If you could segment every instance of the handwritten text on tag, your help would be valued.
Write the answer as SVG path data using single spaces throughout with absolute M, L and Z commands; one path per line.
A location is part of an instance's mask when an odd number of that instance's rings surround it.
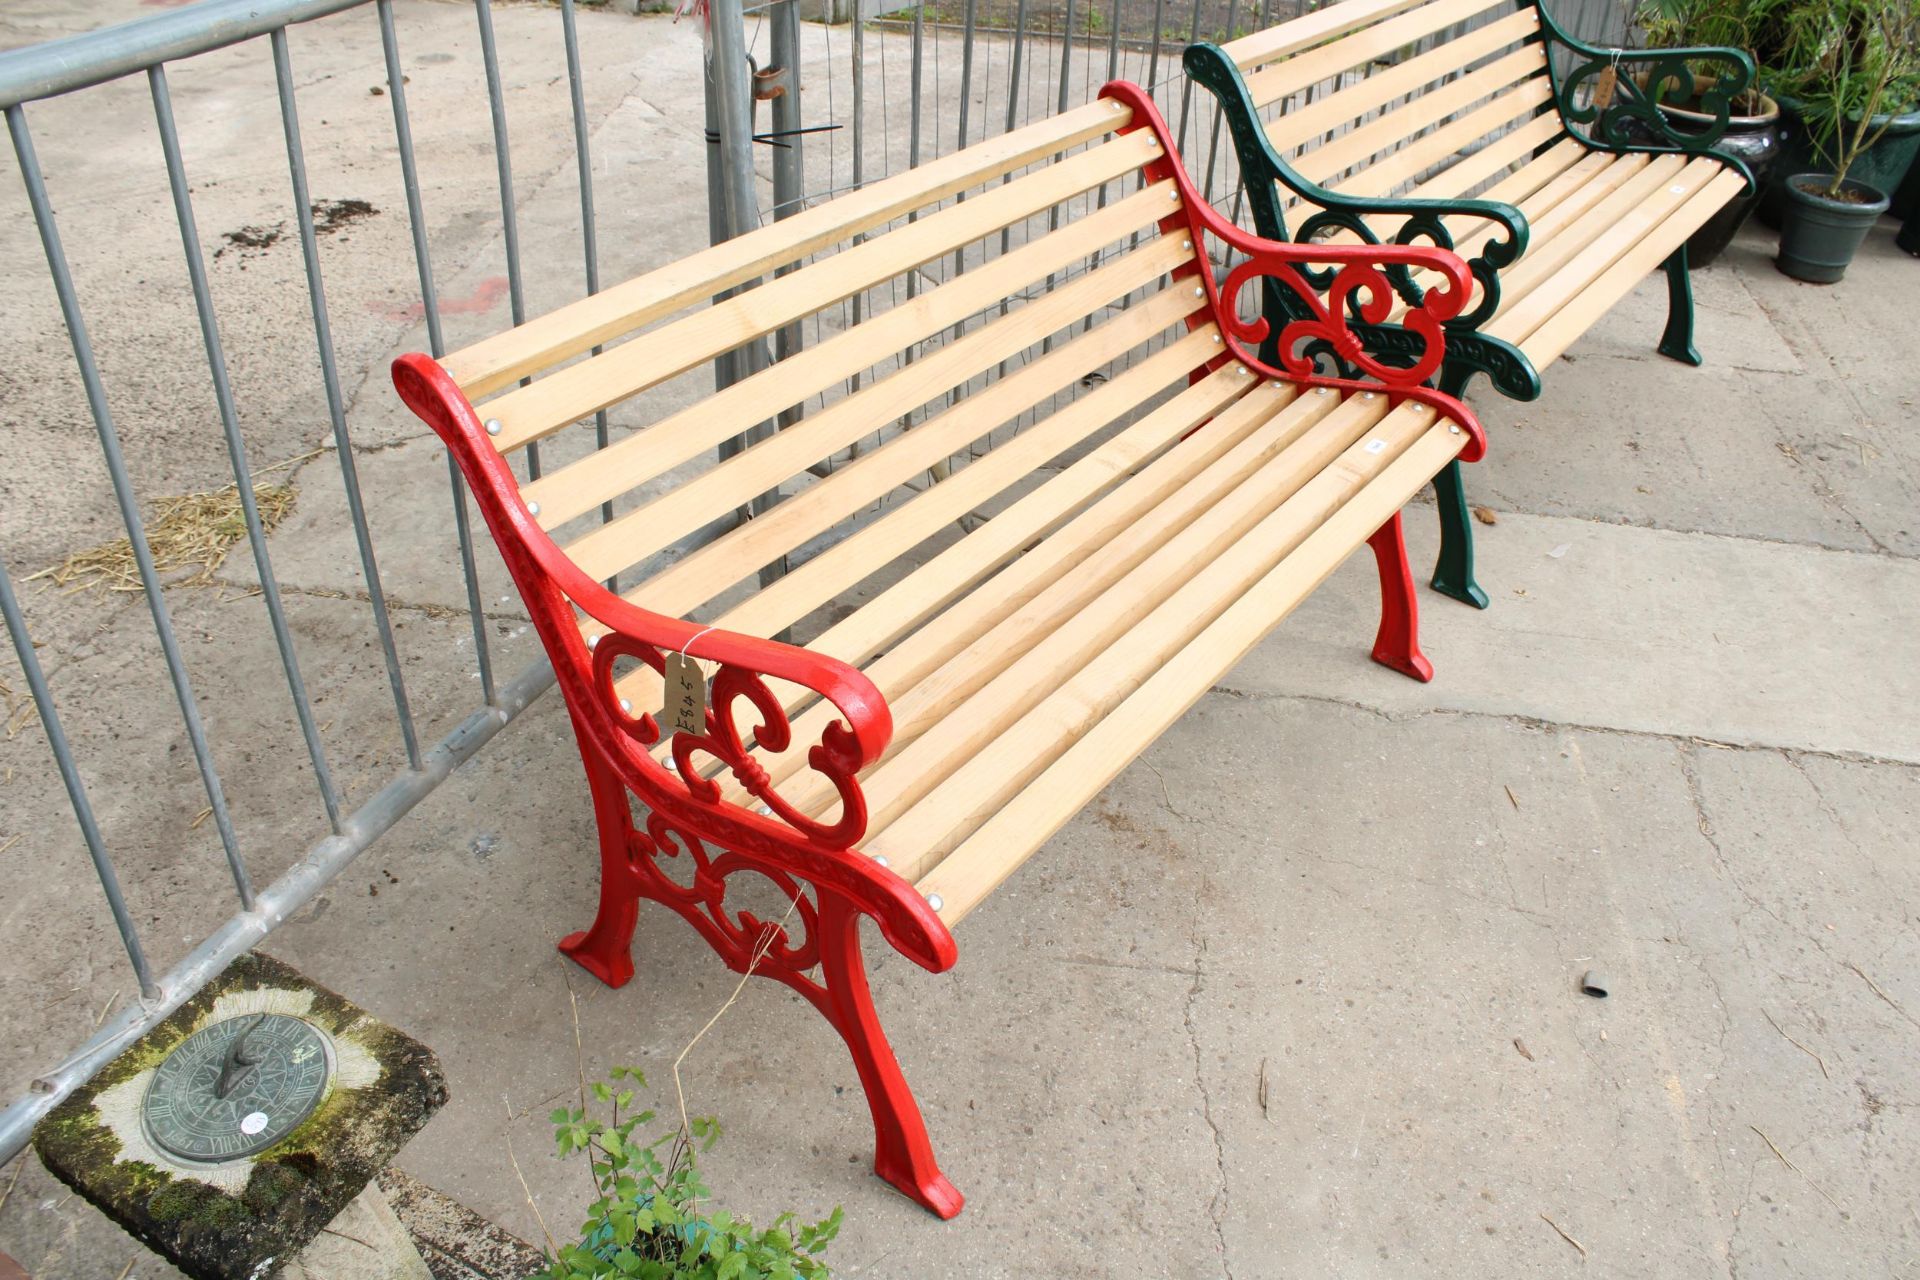
M 705 732 L 706 678 L 698 662 L 678 652 L 669 652 L 665 658 L 665 699 L 663 715 L 668 733 L 685 732 L 699 734 Z

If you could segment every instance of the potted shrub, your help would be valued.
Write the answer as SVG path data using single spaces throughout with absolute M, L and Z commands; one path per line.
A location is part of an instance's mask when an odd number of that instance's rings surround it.
M 1920 0 L 1777 0 L 1757 39 L 1763 79 L 1782 107 L 1782 153 L 1760 211 L 1761 220 L 1785 233 L 1781 269 L 1802 278 L 1830 284 L 1840 276 L 1920 147 Z
M 1721 208 L 1687 240 L 1688 266 L 1695 269 L 1711 263 L 1726 247 L 1754 209 L 1767 185 L 1780 147 L 1780 106 L 1754 85 L 1732 102 L 1733 114 L 1714 148 L 1743 160 L 1754 174 L 1756 191 Z M 1781 0 L 1643 0 L 1636 18 L 1649 48 L 1732 47 L 1756 57 L 1758 39 Z M 1663 100 L 1656 104 L 1674 132 L 1692 134 L 1707 132 L 1716 118 L 1698 109 L 1702 94 L 1713 85 L 1713 77 L 1694 73 L 1692 95 L 1679 100 Z
M 648 1141 L 634 1133 L 654 1123 L 653 1110 L 635 1110 L 635 1089 L 646 1086 L 640 1070 L 617 1066 L 607 1082 L 591 1085 L 591 1097 L 608 1111 L 608 1120 L 591 1117 L 584 1086 L 580 1108 L 559 1108 L 551 1114 L 559 1156 L 585 1155 L 595 1195 L 577 1242 L 559 1247 L 549 1235 L 550 1265 L 538 1280 L 827 1280 L 828 1270 L 818 1257 L 839 1231 L 841 1209 L 816 1224 L 802 1225 L 786 1213 L 764 1228 L 709 1204 L 711 1194 L 699 1179 L 695 1152 L 709 1150 L 720 1132 L 712 1118 L 694 1117 Z
M 1838 281 L 1876 219 L 1889 205 L 1889 193 L 1854 172 L 1861 158 L 1893 129 L 1898 117 L 1888 108 L 1909 103 L 1920 94 L 1920 0 L 1800 0 L 1786 15 L 1787 51 L 1795 66 L 1805 68 L 1789 79 L 1801 103 L 1820 169 L 1783 175 L 1780 270 L 1799 279 L 1822 284 Z

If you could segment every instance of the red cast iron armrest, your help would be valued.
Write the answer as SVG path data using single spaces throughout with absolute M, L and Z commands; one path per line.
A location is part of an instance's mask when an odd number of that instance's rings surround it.
M 677 774 L 695 802 L 720 805 L 720 786 L 697 771 L 695 757 L 703 753 L 721 761 L 774 816 L 816 845 L 837 849 L 852 847 L 865 832 L 866 810 L 855 775 L 881 757 L 891 737 L 893 721 L 884 697 L 864 673 L 846 663 L 790 644 L 713 628 L 647 610 L 613 593 L 580 570 L 529 513 L 507 461 L 493 446 L 474 408 L 438 361 L 416 352 L 394 362 L 394 383 L 407 404 L 442 437 L 452 451 L 526 600 L 565 684 L 571 675 L 591 679 L 575 713 L 598 717 L 592 728 L 602 741 L 622 736 L 646 750 L 659 742 L 662 730 L 649 709 L 626 707 L 614 691 L 615 662 L 630 657 L 662 672 L 667 654 L 680 652 L 719 666 L 710 683 L 705 734 L 676 733 L 671 749 Z M 791 730 L 779 696 L 765 683 L 768 677 L 804 686 L 833 704 L 845 719 L 830 723 L 808 754 L 813 767 L 833 781 L 841 796 L 841 815 L 834 823 L 819 822 L 784 803 L 749 750 L 749 742 L 773 752 L 788 748 Z M 610 630 L 591 644 L 582 637 L 572 604 Z M 760 723 L 743 734 L 734 717 L 734 704 L 743 698 L 759 713 Z M 528 590 L 527 570 L 556 586 L 559 596 Z M 565 654 L 577 672 L 559 671 Z
M 1132 108 L 1132 117 L 1121 133 L 1145 127 L 1155 134 L 1162 152 L 1144 167 L 1149 182 L 1174 181 L 1180 205 L 1159 223 L 1163 234 L 1188 236 L 1198 250 L 1195 261 L 1175 273 L 1176 280 L 1194 280 L 1207 298 L 1209 315 L 1222 334 L 1224 351 L 1214 366 L 1237 360 L 1264 376 L 1306 385 L 1384 391 L 1395 400 L 1410 399 L 1429 404 L 1462 426 L 1470 438 L 1459 457 L 1471 463 L 1484 455 L 1486 435 L 1474 415 L 1462 402 L 1425 384 L 1439 371 L 1445 354 L 1444 322 L 1460 314 L 1471 294 L 1474 281 L 1468 263 L 1452 251 L 1432 246 L 1365 244 L 1299 244 L 1267 240 L 1237 226 L 1201 197 L 1180 159 L 1165 120 L 1150 97 L 1130 81 L 1112 81 L 1100 93 Z M 1385 364 L 1370 355 L 1349 327 L 1349 316 L 1375 326 L 1387 321 L 1398 299 L 1384 269 L 1395 266 L 1434 272 L 1445 286 L 1426 289 L 1419 304 L 1408 307 L 1397 322 L 1414 338 L 1419 352 L 1407 366 Z M 1301 298 L 1312 317 L 1290 321 L 1278 336 L 1279 369 L 1262 361 L 1254 351 L 1270 334 L 1266 318 L 1242 319 L 1236 305 L 1239 292 L 1249 280 L 1274 278 Z M 1320 342 L 1366 377 L 1362 380 L 1318 376 L 1307 348 Z M 1206 237 L 1211 236 L 1243 259 L 1220 280 L 1207 268 Z M 1324 293 L 1309 280 L 1307 272 L 1316 267 L 1336 269 Z

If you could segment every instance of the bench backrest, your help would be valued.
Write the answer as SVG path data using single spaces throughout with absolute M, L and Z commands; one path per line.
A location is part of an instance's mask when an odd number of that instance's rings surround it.
M 506 456 L 611 407 L 632 433 L 520 485 L 534 516 L 589 576 L 609 579 L 783 484 L 786 501 L 654 574 L 637 599 L 654 611 L 683 617 L 788 552 L 860 516 L 900 487 L 1049 422 L 1056 454 L 1111 425 L 1118 401 L 1084 411 L 1075 406 L 1128 369 L 1137 407 L 1221 357 L 1208 336 L 1174 336 L 1204 323 L 1206 301 L 1193 289 L 1164 286 L 1197 270 L 1190 241 L 1157 234 L 1157 224 L 1183 208 L 1174 182 L 1147 182 L 1141 170 L 1164 152 L 1150 131 L 1117 134 L 1133 117 L 1124 103 L 1103 100 L 865 187 L 462 350 L 441 362 L 487 422 L 492 445 Z M 714 358 L 797 323 L 811 339 L 806 350 L 713 393 L 707 369 Z M 717 446 L 783 414 L 783 427 L 719 463 L 709 462 Z M 713 295 L 784 267 L 785 273 L 718 302 Z M 604 524 L 594 515 L 610 502 L 622 512 Z
M 1448 198 L 1466 193 L 1562 134 L 1561 122 L 1549 108 L 1553 95 L 1539 15 L 1530 2 L 1513 0 L 1352 0 L 1222 46 L 1241 70 L 1256 108 L 1283 107 L 1265 127 L 1274 145 L 1302 178 L 1355 197 L 1405 194 L 1411 186 L 1421 197 Z

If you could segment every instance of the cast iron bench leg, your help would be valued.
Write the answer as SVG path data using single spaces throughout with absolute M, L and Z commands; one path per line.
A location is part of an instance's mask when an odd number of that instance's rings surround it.
M 1441 530 L 1441 545 L 1431 585 L 1438 592 L 1481 609 L 1489 607 L 1489 599 L 1474 579 L 1474 555 L 1471 516 L 1465 493 L 1460 461 L 1456 458 L 1434 477 L 1434 484 Z M 1459 400 L 1476 370 L 1470 366 L 1447 361 L 1438 381 L 1438 390 Z
M 1665 261 L 1669 298 L 1669 315 L 1667 325 L 1658 349 L 1661 354 L 1691 366 L 1701 366 L 1702 358 L 1693 341 L 1695 312 L 1689 272 L 1686 244 L 1682 243 Z
M 1418 642 L 1418 616 L 1414 582 L 1408 557 L 1401 514 L 1397 513 L 1369 538 L 1380 579 L 1382 601 L 1381 618 L 1372 655 L 1375 661 L 1422 682 L 1432 681 L 1434 673 L 1432 664 L 1420 650 Z
M 870 1105 L 876 1136 L 875 1173 L 942 1219 L 951 1219 L 961 1211 L 965 1198 L 938 1168 L 921 1113 L 879 1021 L 866 976 L 859 932 L 860 913 L 840 896 L 818 890 L 820 903 L 818 928 L 825 998 L 814 1003 L 844 1037 Z
M 630 950 L 641 896 L 659 900 L 693 923 L 736 972 L 747 970 L 785 983 L 807 999 L 843 1037 L 869 1102 L 876 1135 L 875 1173 L 944 1220 L 959 1214 L 965 1199 L 938 1168 L 920 1110 L 880 1024 L 866 976 L 859 932 L 860 910 L 850 898 L 790 873 L 775 881 L 784 893 L 801 894 L 809 887 L 815 910 L 800 912 L 810 938 L 799 953 L 764 944 L 769 926 L 742 912 L 738 922 L 761 940 L 730 938 L 691 899 L 711 894 L 713 908 L 721 909 L 730 854 L 706 864 L 713 883 L 686 891 L 668 880 L 656 864 L 659 853 L 673 853 L 657 835 L 644 835 L 635 828 L 624 786 L 609 767 L 583 751 L 600 837 L 602 871 L 599 910 L 590 929 L 566 936 L 558 946 L 564 954 L 610 986 L 621 987 L 634 976 Z M 697 837 L 674 830 L 672 839 L 686 843 Z M 816 955 L 821 973 L 819 982 L 810 977 Z
M 631 943 L 637 920 L 640 885 L 633 868 L 636 836 L 624 784 L 584 744 L 589 740 L 575 721 L 576 742 L 581 743 L 599 837 L 601 865 L 600 898 L 596 918 L 588 930 L 567 935 L 558 945 L 561 952 L 612 988 L 621 987 L 633 977 Z

